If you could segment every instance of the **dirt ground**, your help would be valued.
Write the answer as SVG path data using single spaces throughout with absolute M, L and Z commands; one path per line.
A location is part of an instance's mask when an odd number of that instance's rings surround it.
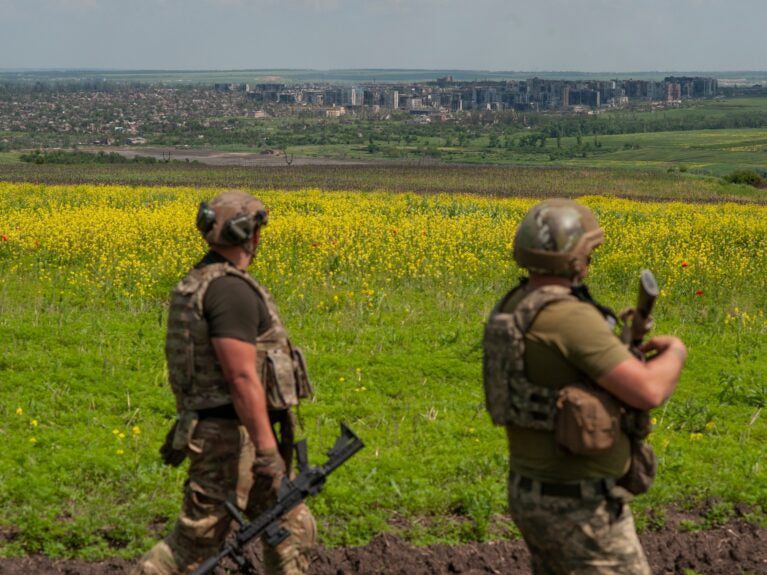
M 426 575 L 449 574 L 477 575 L 492 574 L 516 575 L 529 573 L 527 550 L 521 541 L 460 545 L 456 546 L 440 545 L 425 547 L 415 547 L 392 535 L 380 535 L 365 547 L 319 549 L 310 571 L 311 575 Z M 683 575 L 690 569 L 699 574 L 722 575 L 767 574 L 767 531 L 742 521 L 734 521 L 712 530 L 695 532 L 683 532 L 664 530 L 644 534 L 641 538 L 654 573 L 658 575 Z M 89 575 L 126 574 L 131 563 L 117 559 L 95 563 L 73 560 L 51 561 L 43 556 L 12 559 L 0 559 L 0 575 Z M 228 573 L 226 569 L 218 569 L 217 575 Z
M 152 157 L 160 160 L 193 161 L 212 166 L 283 167 L 288 165 L 288 160 L 292 166 L 320 165 L 356 165 L 370 163 L 357 160 L 350 160 L 293 156 L 288 150 L 287 160 L 284 152 L 276 150 L 269 153 L 229 152 L 207 149 L 190 149 L 163 147 L 135 147 L 97 146 L 92 147 L 81 147 L 80 150 L 95 153 L 102 152 L 107 153 L 114 152 L 130 159 L 138 156 L 143 157 Z

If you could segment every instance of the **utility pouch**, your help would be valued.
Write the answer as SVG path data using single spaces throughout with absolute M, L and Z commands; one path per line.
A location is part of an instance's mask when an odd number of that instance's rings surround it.
M 186 452 L 182 449 L 174 449 L 173 445 L 178 425 L 178 420 L 176 420 L 166 435 L 165 439 L 159 450 L 161 458 L 164 464 L 174 467 L 179 467 L 186 457 Z
M 314 390 L 309 377 L 305 357 L 303 351 L 299 348 L 291 346 L 291 352 L 293 360 L 296 384 L 297 388 L 297 394 L 299 399 L 305 399 L 313 397 L 314 393 Z
M 630 467 L 626 474 L 617 481 L 617 485 L 625 489 L 634 495 L 639 495 L 648 491 L 653 483 L 657 470 L 657 460 L 652 447 L 648 444 L 642 441 L 634 440 L 631 444 L 631 456 Z
M 571 453 L 579 455 L 590 455 L 602 452 L 613 447 L 620 431 L 621 409 L 617 401 L 608 394 L 592 385 L 577 383 L 563 388 L 560 392 L 557 401 L 556 427 L 555 431 L 557 443 Z
M 196 411 L 183 411 L 178 415 L 176 423 L 174 424 L 175 432 L 173 436 L 172 447 L 175 450 L 185 451 L 187 448 L 195 450 L 192 440 L 198 421 L 198 415 Z
M 262 372 L 262 379 L 266 392 L 269 409 L 282 410 L 298 405 L 298 398 L 296 380 L 294 371 L 293 358 L 281 348 L 266 349 Z

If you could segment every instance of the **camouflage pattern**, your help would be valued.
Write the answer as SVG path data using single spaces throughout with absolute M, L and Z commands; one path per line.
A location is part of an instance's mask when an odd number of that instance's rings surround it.
M 621 488 L 615 488 L 615 495 L 589 497 L 588 493 L 582 498 L 557 497 L 540 494 L 540 483 L 534 482 L 530 491 L 520 489 L 517 484 L 518 477 L 512 474 L 509 483 L 509 507 L 512 518 L 520 530 L 531 553 L 532 573 L 538 575 L 652 575 L 636 531 L 632 515 Z
M 190 459 L 189 475 L 185 487 L 181 513 L 172 532 L 143 556 L 130 575 L 177 575 L 191 572 L 203 561 L 217 551 L 232 528 L 233 522 L 224 505 L 225 500 L 232 502 L 249 517 L 253 518 L 269 507 L 276 497 L 276 486 L 285 470 L 276 455 L 258 457 L 246 429 L 233 420 L 206 419 L 198 423 L 187 453 Z M 275 547 L 263 545 L 263 568 L 270 575 L 304 575 L 308 569 L 311 551 L 316 543 L 316 529 L 314 520 L 308 508 L 303 503 L 290 512 L 281 523 L 292 535 Z
M 525 348 L 525 335 L 540 311 L 553 302 L 575 298 L 568 287 L 549 285 L 533 290 L 526 286 L 516 288 L 507 294 L 494 308 L 486 325 L 484 338 L 483 377 L 486 405 L 494 424 L 499 425 L 515 424 L 524 427 L 552 431 L 555 427 L 556 403 L 559 390 L 535 384 L 526 377 L 524 360 Z M 519 288 L 526 292 L 511 314 L 504 311 L 508 303 Z
M 586 207 L 571 200 L 561 199 L 550 199 L 540 203 L 530 209 L 518 227 L 514 244 L 514 257 L 518 264 L 534 273 L 549 274 L 571 277 L 585 273 L 590 253 L 603 242 L 604 236 L 593 213 Z
M 262 202 L 246 193 L 234 190 L 221 193 L 208 204 L 202 203 L 197 218 L 197 227 L 209 245 L 239 245 L 249 240 L 257 228 L 267 224 L 268 215 L 265 207 Z
M 256 342 L 257 358 L 261 379 L 265 386 L 270 409 L 286 409 L 298 404 L 299 399 L 310 395 L 311 391 L 303 364 L 295 359 L 295 349 L 290 343 L 287 332 L 279 316 L 275 302 L 269 293 L 248 274 L 227 263 L 219 263 L 192 270 L 172 291 L 165 351 L 168 367 L 170 385 L 175 395 L 179 414 L 231 404 L 229 389 L 211 343 L 203 311 L 204 296 L 211 282 L 226 275 L 233 275 L 241 278 L 257 292 L 265 303 L 271 319 L 271 328 L 259 336 Z

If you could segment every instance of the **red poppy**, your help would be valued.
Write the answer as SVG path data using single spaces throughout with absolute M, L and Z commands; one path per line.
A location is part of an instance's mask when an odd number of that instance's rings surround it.
M 684 268 L 688 267 L 689 264 L 685 261 L 684 260 L 681 264 L 681 267 Z
M 0 240 L 3 241 L 8 241 L 8 236 L 6 235 L 2 235 L 1 237 L 0 235 Z
M 700 296 L 704 294 L 704 291 L 699 289 L 700 290 L 696 290 L 695 293 L 696 296 Z

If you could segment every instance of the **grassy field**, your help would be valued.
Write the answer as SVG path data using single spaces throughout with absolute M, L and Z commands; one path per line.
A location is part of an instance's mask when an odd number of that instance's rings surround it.
M 74 165 L 37 165 L 20 163 L 0 165 L 0 181 L 60 184 L 108 184 L 222 187 L 246 187 L 262 189 L 297 190 L 312 188 L 337 191 L 374 191 L 381 190 L 432 194 L 450 192 L 496 196 L 532 197 L 598 195 L 613 197 L 695 201 L 730 201 L 761 202 L 765 201 L 765 191 L 748 186 L 727 184 L 718 178 L 687 173 L 634 169 L 616 170 L 550 166 L 544 167 L 448 165 L 430 162 L 393 163 L 375 162 L 363 165 L 347 165 L 272 167 L 216 167 L 197 164 L 117 165 L 93 164 L 86 167 Z
M 316 401 L 301 407 L 302 427 L 315 462 L 332 443 L 340 420 L 348 422 L 368 446 L 335 475 L 312 505 L 319 518 L 324 544 L 362 544 L 381 531 L 392 531 L 416 542 L 486 540 L 515 533 L 504 513 L 505 439 L 483 411 L 480 373 L 482 324 L 491 306 L 520 275 L 510 256 L 514 227 L 534 199 L 449 195 L 263 190 L 252 188 L 271 207 L 271 222 L 252 272 L 274 292 L 292 336 L 306 350 L 317 393 Z M 42 553 L 96 558 L 110 555 L 135 556 L 169 528 L 178 507 L 184 471 L 162 467 L 156 451 L 174 415 L 162 354 L 167 290 L 204 252 L 192 222 L 197 202 L 217 192 L 209 188 L 0 184 L 0 325 L 6 336 L 0 352 L 0 432 L 6 452 L 0 460 L 0 554 Z M 639 270 L 653 268 L 663 289 L 657 310 L 658 332 L 676 333 L 689 344 L 690 358 L 677 394 L 654 414 L 658 425 L 651 438 L 660 458 L 660 476 L 651 493 L 635 502 L 641 527 L 662 525 L 667 503 L 703 511 L 686 526 L 699 529 L 728 519 L 736 507 L 754 521 L 764 521 L 767 513 L 767 470 L 764 465 L 766 386 L 767 208 L 760 205 L 659 203 L 585 197 L 606 229 L 607 244 L 596 253 L 590 282 L 596 297 L 618 308 L 631 304 Z

